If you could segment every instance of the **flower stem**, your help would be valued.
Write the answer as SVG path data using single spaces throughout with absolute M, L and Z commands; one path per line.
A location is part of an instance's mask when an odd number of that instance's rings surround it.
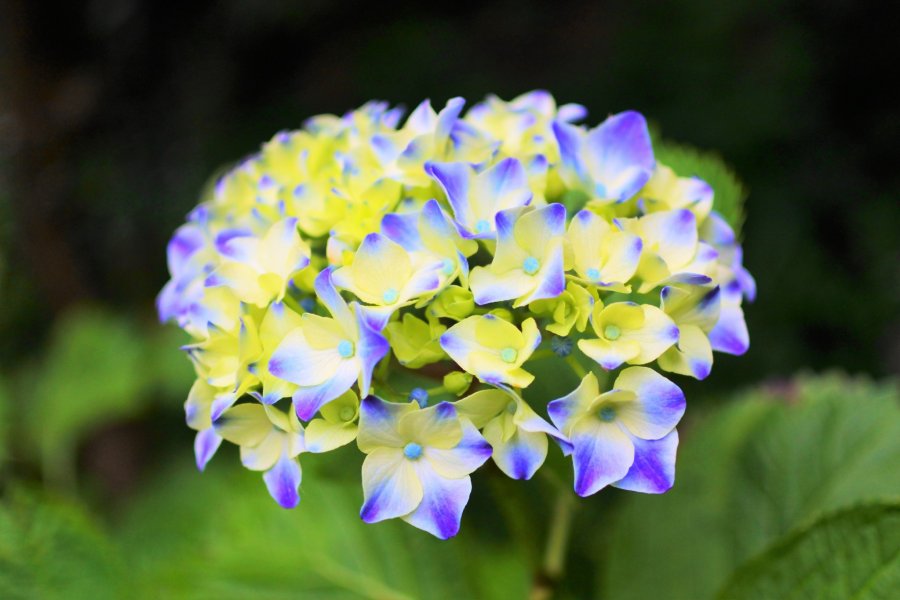
M 548 600 L 552 598 L 565 569 L 565 563 L 574 512 L 576 504 L 570 489 L 559 490 L 551 519 L 541 570 L 537 574 L 529 600 Z
M 574 353 L 568 355 L 565 359 L 566 362 L 577 376 L 582 379 L 587 373 L 587 370 L 580 363 Z

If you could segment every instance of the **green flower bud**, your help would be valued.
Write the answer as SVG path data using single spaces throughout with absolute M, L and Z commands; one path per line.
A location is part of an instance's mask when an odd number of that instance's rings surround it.
M 443 381 L 443 386 L 450 392 L 458 396 L 463 395 L 471 385 L 473 377 L 470 373 L 456 371 L 458 372 L 452 372 L 444 376 Z
M 472 292 L 466 289 L 456 285 L 451 285 L 441 292 L 433 301 L 428 310 L 429 317 L 438 318 L 446 317 L 458 321 L 464 319 L 472 313 L 475 306 Z

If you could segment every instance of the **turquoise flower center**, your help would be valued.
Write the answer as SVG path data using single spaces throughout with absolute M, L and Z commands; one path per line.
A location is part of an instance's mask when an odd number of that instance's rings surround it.
M 500 355 L 501 358 L 504 362 L 511 363 L 515 362 L 518 354 L 517 350 L 511 347 L 506 347 L 501 350 Z
M 532 257 L 528 257 L 523 261 L 523 265 L 522 267 L 525 273 L 529 275 L 534 275 L 539 270 L 540 266 L 540 262 L 536 258 Z
M 610 422 L 614 420 L 616 416 L 616 411 L 614 407 L 609 406 L 605 406 L 600 409 L 598 414 L 599 418 L 605 422 Z
M 599 280 L 600 276 L 599 270 L 595 268 L 590 268 L 586 270 L 586 275 L 589 279 L 594 281 Z
M 449 276 L 454 272 L 455 268 L 455 262 L 448 258 L 444 258 L 442 262 L 442 266 L 441 270 L 444 275 Z
M 404 447 L 403 452 L 405 457 L 411 460 L 416 460 L 420 458 L 422 454 L 422 447 L 419 443 L 411 442 Z
M 489 232 L 491 228 L 489 223 L 486 219 L 481 219 L 476 223 L 475 228 L 476 233 L 485 233 Z
M 515 414 L 517 409 L 517 405 L 515 401 L 510 401 L 507 405 L 505 409 L 507 413 L 512 414 L 510 415 Z
M 621 334 L 621 331 L 619 327 L 615 325 L 607 325 L 604 330 L 604 335 L 607 340 L 613 341 L 619 338 Z
M 350 421 L 354 416 L 355 412 L 353 408 L 348 406 L 345 406 L 340 410 L 339 415 L 339 420 L 346 422 Z
M 348 340 L 343 340 L 339 342 L 337 347 L 337 351 L 342 358 L 349 358 L 353 356 L 355 352 L 354 344 Z
M 396 302 L 399 297 L 399 294 L 397 290 L 393 288 L 390 288 L 383 293 L 382 298 L 385 303 L 390 304 Z

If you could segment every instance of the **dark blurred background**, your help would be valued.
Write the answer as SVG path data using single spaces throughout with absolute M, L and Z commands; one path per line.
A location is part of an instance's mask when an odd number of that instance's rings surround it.
M 560 102 L 581 102 L 589 108 L 591 124 L 624 109 L 640 109 L 668 139 L 719 152 L 746 183 L 745 264 L 759 281 L 759 299 L 745 309 L 751 335 L 751 350 L 742 358 L 720 356 L 710 379 L 688 391 L 712 397 L 740 385 L 785 379 L 800 369 L 838 369 L 880 377 L 900 373 L 900 172 L 896 147 L 900 134 L 900 100 L 887 90 L 899 74 L 897 22 L 889 2 L 764 0 L 598 3 L 530 0 L 441 3 L 235 0 L 170 3 L 147 0 L 96 0 L 89 2 L 1 0 L 0 21 L 0 372 L 20 382 L 19 370 L 47 364 L 48 345 L 60 343 L 59 319 L 78 307 L 91 306 L 128 320 L 127 338 L 155 332 L 153 298 L 167 279 L 164 244 L 192 207 L 212 173 L 248 153 L 280 129 L 299 127 L 308 116 L 323 112 L 342 112 L 375 97 L 411 107 L 427 96 L 438 104 L 458 94 L 472 103 L 492 92 L 507 99 L 536 87 L 551 90 Z M 153 440 L 169 440 L 188 456 L 190 433 L 178 428 L 178 407 L 190 382 L 190 374 L 162 392 L 171 397 Z M 145 417 L 119 427 L 116 440 L 81 442 L 120 450 L 135 431 L 154 427 Z M 27 405 L 30 399 L 17 385 L 8 410 Z M 107 476 L 124 485 L 130 480 L 119 465 Z M 137 360 L 139 372 L 153 368 Z

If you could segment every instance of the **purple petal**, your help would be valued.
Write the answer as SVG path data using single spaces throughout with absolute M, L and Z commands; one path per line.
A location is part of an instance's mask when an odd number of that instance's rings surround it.
M 545 433 L 528 432 L 520 429 L 505 443 L 494 449 L 493 458 L 499 468 L 512 479 L 529 480 L 546 459 L 548 445 Z
M 293 405 L 297 415 L 301 420 L 306 421 L 310 420 L 322 406 L 333 400 L 351 388 L 356 381 L 359 373 L 357 361 L 344 361 L 331 379 L 318 385 L 298 388 L 292 397 Z
M 618 425 L 611 423 L 597 423 L 584 424 L 572 435 L 572 442 L 574 446 L 573 463 L 575 474 L 575 483 L 574 488 L 577 494 L 584 497 L 591 495 L 608 485 L 622 479 L 627 473 L 634 461 L 634 446 L 629 438 Z
M 742 309 L 738 306 L 726 306 L 721 307 L 719 320 L 709 334 L 709 340 L 714 350 L 734 355 L 743 355 L 749 348 L 749 335 Z
M 655 166 L 652 144 L 645 119 L 639 112 L 627 111 L 610 117 L 587 135 L 585 147 L 585 157 L 589 170 L 595 181 L 604 187 L 606 197 L 623 200 L 633 196 L 649 179 Z
M 336 289 L 332 281 L 333 267 L 328 267 L 321 272 L 316 278 L 314 282 L 314 288 L 319 301 L 323 303 L 335 319 L 341 324 L 346 327 L 353 322 L 353 316 L 345 300 L 340 295 Z
M 440 539 L 447 539 L 458 534 L 462 514 L 471 492 L 471 480 L 468 476 L 458 479 L 447 479 L 440 477 L 426 462 L 418 461 L 415 467 L 424 490 L 422 501 L 412 513 L 403 517 L 403 519 L 418 528 L 428 532 Z
M 470 223 L 470 218 L 468 198 L 471 167 L 465 163 L 460 162 L 456 163 L 427 163 L 426 168 L 432 177 L 437 181 L 444 191 L 450 204 L 457 222 L 462 223 Z
M 395 449 L 379 448 L 367 456 L 362 466 L 362 477 L 364 492 L 364 501 L 360 511 L 360 518 L 367 523 L 372 523 L 409 514 L 419 506 L 423 497 L 423 484 L 411 463 L 405 458 L 400 450 Z
M 404 214 L 393 213 L 385 215 L 382 219 L 381 227 L 383 234 L 389 239 L 398 244 L 408 251 L 412 252 L 422 248 L 422 240 L 419 233 L 417 223 L 418 219 L 416 213 L 406 213 Z
M 667 491 L 674 485 L 676 454 L 679 440 L 677 431 L 674 430 L 666 436 L 658 440 L 649 441 L 631 437 L 635 448 L 635 456 L 633 464 L 624 478 L 613 484 L 617 488 L 644 493 L 659 494 Z
M 377 330 L 372 327 L 367 316 L 369 311 L 360 310 L 357 305 L 356 311 L 359 330 L 359 338 L 357 352 L 361 362 L 360 377 L 360 396 L 368 396 L 372 373 L 376 364 L 385 357 L 390 349 L 390 345 L 387 339 Z M 385 323 L 380 322 L 382 329 Z
M 283 454 L 273 467 L 262 476 L 270 494 L 281 507 L 288 509 L 296 507 L 300 500 L 299 489 L 302 475 L 300 466 L 297 460 Z
M 202 472 L 206 465 L 216 452 L 222 442 L 222 438 L 218 435 L 212 427 L 206 429 L 198 432 L 195 437 L 194 446 L 195 456 L 197 468 Z

